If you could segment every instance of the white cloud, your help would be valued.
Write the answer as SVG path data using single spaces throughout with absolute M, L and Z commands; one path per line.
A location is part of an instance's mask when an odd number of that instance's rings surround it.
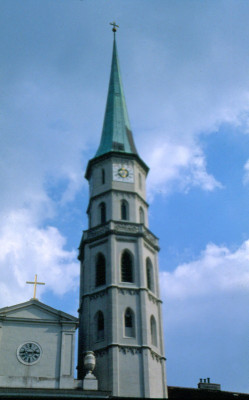
M 166 141 L 160 145 L 154 145 L 154 148 L 148 150 L 147 160 L 150 167 L 150 173 L 148 179 L 148 192 L 150 197 L 152 198 L 154 193 L 165 193 L 167 194 L 174 190 L 188 191 L 192 187 L 197 186 L 206 191 L 211 191 L 222 186 L 213 176 L 207 173 L 206 168 L 206 164 L 204 155 L 200 148 L 196 146 L 188 146 L 183 144 L 171 143 Z
M 125 11 L 120 3 L 116 4 L 124 18 L 129 18 L 129 27 L 125 41 L 120 37 L 118 45 L 124 81 L 125 92 L 129 94 L 127 102 L 138 149 L 151 168 L 150 191 L 158 192 L 158 185 L 163 194 L 175 189 L 185 191 L 197 185 L 204 190 L 213 190 L 221 186 L 215 177 L 208 173 L 204 151 L 198 138 L 201 133 L 214 132 L 224 123 L 236 126 L 245 125 L 243 129 L 247 130 L 249 104 L 248 95 L 248 77 L 249 61 L 247 57 L 247 39 L 248 25 L 244 18 L 247 14 L 241 4 L 230 2 L 229 9 L 225 16 L 222 2 L 218 5 L 206 4 L 202 6 L 181 7 L 166 2 L 161 3 L 157 13 L 149 4 L 143 7 L 146 29 L 137 25 L 137 14 L 131 16 L 128 7 Z M 69 22 L 62 29 L 68 40 L 62 42 L 60 29 L 51 21 L 58 20 L 58 13 L 51 10 L 46 16 L 48 23 L 46 31 L 41 37 L 34 29 L 44 11 L 43 3 L 39 2 L 37 6 L 28 8 L 34 17 L 28 21 L 25 4 L 21 7 L 17 16 L 14 6 L 9 8 L 15 19 L 16 32 L 12 24 L 4 23 L 4 37 L 8 38 L 9 51 L 4 55 L 2 67 L 2 123 L 1 130 L 4 134 L 4 145 L 0 150 L 3 175 L 3 191 L 12 202 L 17 201 L 16 192 L 21 193 L 24 186 L 31 186 L 37 193 L 43 190 L 44 180 L 54 178 L 67 180 L 67 188 L 60 198 L 62 203 L 73 200 L 81 184 L 81 167 L 86 164 L 88 156 L 82 161 L 81 153 L 90 143 L 96 150 L 100 135 L 107 92 L 107 86 L 112 45 L 107 40 L 99 41 L 99 34 L 104 32 L 102 26 L 104 15 L 98 16 L 93 36 L 87 22 L 83 27 L 80 19 L 74 17 L 79 13 L 58 3 L 61 14 L 66 13 Z M 22 52 L 14 39 L 19 31 L 24 34 Z M 78 29 L 82 32 L 83 46 L 79 48 Z M 25 40 L 27 34 L 30 39 L 30 29 L 34 34 L 32 40 Z M 152 151 L 150 156 L 144 143 L 148 143 Z M 85 11 L 91 15 L 92 10 L 90 5 Z M 91 46 L 87 44 L 87 38 L 91 38 Z
M 238 248 L 232 250 L 224 246 L 218 246 L 210 243 L 198 258 L 194 261 L 180 265 L 173 272 L 161 272 L 160 279 L 162 295 L 164 302 L 164 314 L 166 337 L 166 354 L 168 359 L 169 385 L 188 385 L 196 386 L 199 378 L 210 376 L 216 382 L 221 384 L 223 390 L 238 390 L 247 392 L 249 389 L 247 376 L 249 372 L 247 359 L 248 353 L 247 344 L 249 311 L 247 306 L 249 299 L 249 239 Z
M 26 285 L 26 281 L 32 281 L 35 274 L 38 274 L 38 279 L 46 284 L 46 286 L 40 286 L 38 296 L 40 299 L 43 292 L 48 289 L 57 295 L 62 295 L 78 286 L 78 277 L 79 271 L 78 262 L 76 262 L 76 251 L 66 251 L 64 248 L 66 241 L 55 227 L 39 228 L 33 220 L 31 215 L 28 210 L 21 209 L 9 213 L 5 218 L 0 228 L 0 271 L 1 275 L 0 292 L 0 307 L 16 303 L 27 300 L 32 297 L 33 289 L 30 285 Z
M 232 251 L 225 247 L 220 247 L 214 244 L 209 244 L 203 252 L 198 260 L 178 266 L 172 273 L 166 272 L 161 272 L 161 284 L 167 300 L 172 299 L 198 298 L 204 296 L 213 296 L 218 293 L 222 293 L 232 291 L 234 292 L 244 290 L 249 293 L 249 240 L 243 243 L 237 250 Z
M 243 180 L 244 184 L 248 184 L 249 182 L 249 161 L 248 159 L 244 166 L 244 175 Z

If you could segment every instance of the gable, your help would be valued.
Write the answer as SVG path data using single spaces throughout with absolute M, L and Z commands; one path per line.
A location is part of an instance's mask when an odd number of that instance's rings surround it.
M 48 312 L 33 305 L 31 305 L 26 307 L 14 310 L 8 312 L 7 317 L 15 318 L 20 319 L 18 318 L 33 319 L 40 319 L 53 320 L 58 321 L 59 317 L 54 314 Z
M 44 321 L 44 320 L 52 322 L 66 322 L 70 323 L 77 324 L 78 320 L 77 318 L 71 315 L 55 309 L 44 304 L 40 302 L 35 299 L 31 299 L 31 300 L 25 303 L 18 304 L 13 306 L 0 309 L 0 319 L 9 319 L 13 320 L 14 319 L 18 320 L 23 319 L 27 320 L 27 319 L 40 321 Z

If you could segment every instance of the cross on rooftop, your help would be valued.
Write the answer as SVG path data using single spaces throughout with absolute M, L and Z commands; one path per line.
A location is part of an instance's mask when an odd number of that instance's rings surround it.
M 37 274 L 35 274 L 35 278 L 34 282 L 28 281 L 25 282 L 28 284 L 34 284 L 34 292 L 33 299 L 36 299 L 36 288 L 38 284 L 41 285 L 45 285 L 45 283 L 39 282 L 37 282 Z
M 119 28 L 119 27 L 115 22 L 115 21 L 112 23 L 109 24 L 113 26 L 112 30 L 114 33 L 115 36 L 115 32 L 118 30 L 115 28 Z

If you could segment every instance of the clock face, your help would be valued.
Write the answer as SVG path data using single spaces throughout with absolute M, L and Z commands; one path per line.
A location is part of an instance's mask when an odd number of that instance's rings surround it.
M 116 163 L 118 164 L 113 164 L 113 180 L 116 181 L 132 183 L 134 182 L 134 175 L 133 166 L 129 164 L 120 164 Z
M 19 360 L 19 361 L 26 365 L 32 365 L 39 361 L 42 351 L 40 345 L 34 342 L 26 342 L 18 347 L 17 352 L 17 356 Z

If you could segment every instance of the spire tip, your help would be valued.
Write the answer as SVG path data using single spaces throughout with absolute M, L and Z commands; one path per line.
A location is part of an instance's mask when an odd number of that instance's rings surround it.
M 109 24 L 113 26 L 112 30 L 114 34 L 114 37 L 117 30 L 116 28 L 120 28 L 119 27 L 115 22 L 114 20 L 112 23 Z

